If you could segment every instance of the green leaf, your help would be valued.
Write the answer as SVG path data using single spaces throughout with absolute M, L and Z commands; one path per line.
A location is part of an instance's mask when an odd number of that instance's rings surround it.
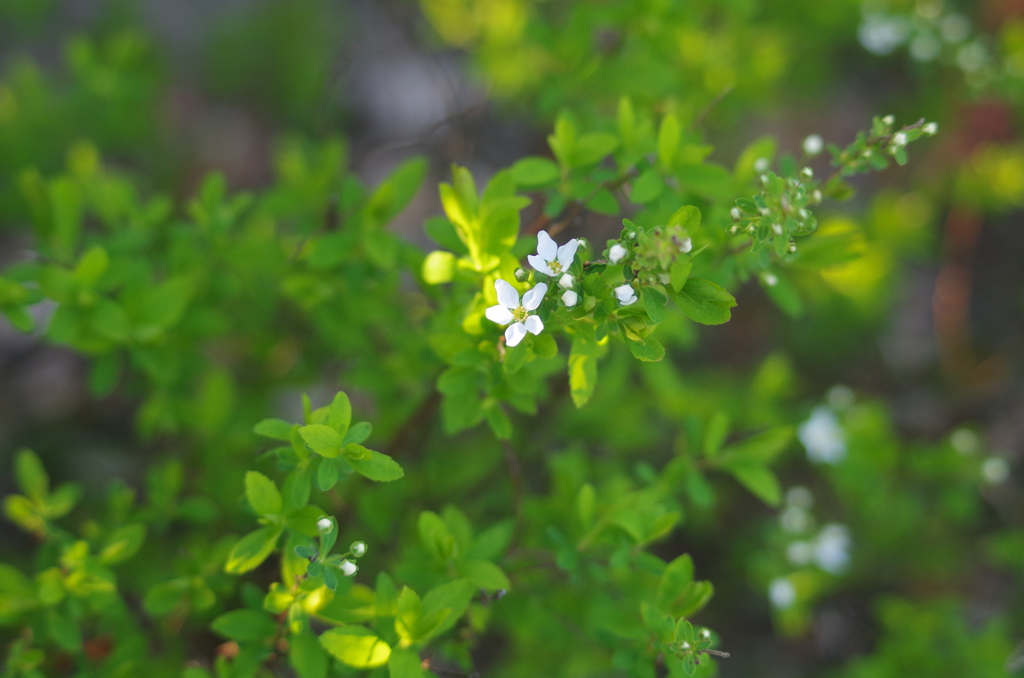
M 68 614 L 63 614 L 56 609 L 52 608 L 47 611 L 46 617 L 51 638 L 61 648 L 69 652 L 80 652 L 82 645 L 81 630 L 76 620 Z
M 317 472 L 317 485 L 321 491 L 327 491 L 333 488 L 337 483 L 340 472 L 339 465 L 335 459 L 326 458 L 322 459 Z
M 317 526 L 318 519 L 325 515 L 325 511 L 318 506 L 310 504 L 294 510 L 289 513 L 286 518 L 286 523 L 288 527 L 308 537 L 316 537 L 319 533 Z
M 497 565 L 490 561 L 480 559 L 463 561 L 457 564 L 457 570 L 460 575 L 473 582 L 477 586 L 492 591 L 509 589 L 511 585 L 507 576 Z
M 282 489 L 282 495 L 283 503 L 282 510 L 286 512 L 299 508 L 307 504 L 309 499 L 311 490 L 310 484 L 310 472 L 308 468 L 299 468 L 289 473 L 284 482 Z
M 77 280 L 87 286 L 93 286 L 107 270 L 109 266 L 110 260 L 109 256 L 104 248 L 98 245 L 95 245 L 85 252 L 79 260 L 74 270 L 74 275 Z
M 339 392 L 335 396 L 329 408 L 328 425 L 339 433 L 343 440 L 348 431 L 351 423 L 352 413 L 351 403 L 347 395 L 343 392 Z
M 236 543 L 228 557 L 224 570 L 230 574 L 241 574 L 255 569 L 274 551 L 277 540 L 283 530 L 280 526 L 266 526 L 250 533 L 243 537 Z
M 708 423 L 704 436 L 703 447 L 704 454 L 708 456 L 713 456 L 719 451 L 729 431 L 729 422 L 728 417 L 723 411 L 718 411 L 712 417 Z
M 671 169 L 680 143 L 682 130 L 678 119 L 674 114 L 670 113 L 664 117 L 659 129 L 657 141 L 658 156 L 661 164 L 665 169 Z
M 613 152 L 619 145 L 618 138 L 612 134 L 604 133 L 588 133 L 578 138 L 570 163 L 572 167 L 582 167 L 597 163 Z
M 253 431 L 258 435 L 274 439 L 286 441 L 290 440 L 292 424 L 280 419 L 269 418 L 271 419 L 265 419 L 260 422 L 254 427 Z
M 41 503 L 49 492 L 49 477 L 39 457 L 32 451 L 26 448 L 19 451 L 15 458 L 15 476 L 19 487 L 29 498 Z
M 396 649 L 392 653 L 388 662 L 388 666 L 390 678 L 424 678 L 425 674 L 421 666 L 421 660 L 418 654 L 410 649 Z
M 248 471 L 245 478 L 246 496 L 251 506 L 256 513 L 263 516 L 280 515 L 282 508 L 282 500 L 281 495 L 275 483 L 264 475 L 256 471 Z
M 571 396 L 576 407 L 580 408 L 589 400 L 593 393 L 597 382 L 597 360 L 599 352 L 599 348 L 592 334 L 585 334 L 581 332 L 574 335 L 569 358 L 569 377 Z
M 431 252 L 425 257 L 422 265 L 421 272 L 424 282 L 430 285 L 437 285 L 446 283 L 451 281 L 455 274 L 456 262 L 456 256 L 450 252 L 441 250 L 436 250 Z
M 456 624 L 461 617 L 465 614 L 477 592 L 477 587 L 473 582 L 467 579 L 457 579 L 440 585 L 430 590 L 422 599 L 422 609 L 425 614 L 430 614 L 436 611 L 449 610 L 444 619 L 433 631 L 431 635 L 436 636 L 443 633 Z
M 781 489 L 778 481 L 774 474 L 764 465 L 753 461 L 737 459 L 722 464 L 722 468 L 734 476 L 741 484 L 766 503 L 772 506 L 777 506 L 781 499 Z
M 701 221 L 701 213 L 697 207 L 690 205 L 685 205 L 681 207 L 671 216 L 666 224 L 667 227 L 678 225 L 692 233 L 699 228 Z
M 456 555 L 456 541 L 447 524 L 442 518 L 432 511 L 422 511 L 418 519 L 418 531 L 420 539 L 423 544 L 439 562 L 445 563 Z
M 665 315 L 665 297 L 659 292 L 647 286 L 643 291 L 643 298 L 644 306 L 652 323 L 660 323 L 664 321 Z
M 671 287 L 675 292 L 679 292 L 686 285 L 693 266 L 692 262 L 689 258 L 682 256 L 678 256 L 672 263 L 669 270 Z
M 526 157 L 516 162 L 511 168 L 511 172 L 516 184 L 525 187 L 539 187 L 555 182 L 559 176 L 558 166 L 549 159 L 541 157 Z
M 629 195 L 630 201 L 637 204 L 646 204 L 653 201 L 661 195 L 665 187 L 664 181 L 660 172 L 652 168 L 647 168 L 632 184 L 632 189 Z
M 656 362 L 662 360 L 665 354 L 665 349 L 657 340 L 652 337 L 647 337 L 641 342 L 626 337 L 627 346 L 634 357 L 644 362 Z
M 731 316 L 729 309 L 736 305 L 735 299 L 723 288 L 715 283 L 706 280 L 690 278 L 681 291 L 672 294 L 674 301 L 687 316 L 693 320 L 702 324 L 715 325 L 727 322 Z
M 355 471 L 368 478 L 380 482 L 384 482 L 396 480 L 404 476 L 404 472 L 401 466 L 390 456 L 368 449 L 360 445 L 350 443 L 344 447 L 345 458 Z
M 369 437 L 372 432 L 372 425 L 368 422 L 358 422 L 350 428 L 343 441 L 344 446 L 351 443 L 361 444 Z
M 129 559 L 136 554 L 141 547 L 146 537 L 146 526 L 140 523 L 134 523 L 117 528 L 108 538 L 105 545 L 99 554 L 100 561 L 107 565 L 115 564 Z
M 307 631 L 293 635 L 289 640 L 289 657 L 293 667 L 300 678 L 325 678 L 328 670 L 329 658 L 324 648 L 320 643 L 316 635 Z
M 667 613 L 671 612 L 680 598 L 685 592 L 688 585 L 693 581 L 694 569 L 692 558 L 687 554 L 683 554 L 672 561 L 666 568 L 661 577 L 655 599 L 657 608 Z
M 391 646 L 376 636 L 366 627 L 355 625 L 345 625 L 325 631 L 319 638 L 321 645 L 332 655 L 346 665 L 360 669 L 373 668 L 387 664 L 391 654 Z
M 312 424 L 299 428 L 299 434 L 309 447 L 322 456 L 332 458 L 339 456 L 344 445 L 344 436 L 332 427 L 321 424 Z
M 242 642 L 262 640 L 271 636 L 276 632 L 277 626 L 274 620 L 264 611 L 249 609 L 238 609 L 223 614 L 214 619 L 210 626 L 213 631 L 229 639 Z
M 794 432 L 793 428 L 788 426 L 779 426 L 749 437 L 730 446 L 722 452 L 722 462 L 726 463 L 731 459 L 752 461 L 763 464 L 768 464 L 775 460 L 778 454 L 783 451 L 793 438 Z

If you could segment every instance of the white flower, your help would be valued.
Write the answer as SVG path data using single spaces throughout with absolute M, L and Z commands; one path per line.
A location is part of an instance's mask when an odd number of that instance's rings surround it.
M 803 151 L 809 156 L 814 156 L 818 154 L 823 150 L 824 146 L 823 138 L 817 134 L 811 134 L 804 139 L 803 144 Z
M 813 545 L 806 541 L 794 541 L 787 546 L 787 557 L 790 563 L 796 566 L 801 567 L 807 565 L 814 559 L 815 549 Z
M 1006 460 L 1000 457 L 989 457 L 982 463 L 982 475 L 987 482 L 994 485 L 1002 483 L 1008 478 L 1010 469 Z
M 978 436 L 974 431 L 964 428 L 960 428 L 953 432 L 950 437 L 950 442 L 954 449 L 961 454 L 966 455 L 972 454 L 980 449 L 980 440 Z
M 558 284 L 560 288 L 567 289 L 573 287 L 575 281 L 574 276 L 568 273 L 564 273 L 559 279 Z
M 784 531 L 791 533 L 800 533 L 807 529 L 812 519 L 805 509 L 798 506 L 791 506 L 784 509 L 780 515 L 780 523 Z
M 753 166 L 755 172 L 762 173 L 766 171 L 770 167 L 770 163 L 768 158 L 762 157 L 756 160 Z
M 354 557 L 361 557 L 366 553 L 367 549 L 365 542 L 361 541 L 357 541 L 352 543 L 350 547 L 350 551 Z
M 831 409 L 823 406 L 818 406 L 813 410 L 810 418 L 799 426 L 798 437 L 806 449 L 809 457 L 812 461 L 832 464 L 836 464 L 846 456 L 847 449 L 843 431 L 835 415 Z
M 621 305 L 626 306 L 633 304 L 637 301 L 637 297 L 632 286 L 628 284 L 624 284 L 615 288 L 613 290 L 617 298 Z
M 787 491 L 785 500 L 787 504 L 793 506 L 803 509 L 808 510 L 813 506 L 813 495 L 809 489 L 803 486 L 794 486 Z
M 805 167 L 801 169 L 800 174 L 801 178 L 807 181 L 813 179 L 813 169 L 809 167 Z
M 567 271 L 572 263 L 579 244 L 574 238 L 559 248 L 546 232 L 542 230 L 538 234 L 538 254 L 526 257 L 530 264 L 539 272 L 549 276 L 555 276 Z
M 737 207 L 733 207 L 730 211 L 730 215 L 733 221 L 738 221 L 742 218 L 742 214 L 741 210 Z
M 333 524 L 331 520 L 327 517 L 323 517 L 318 520 L 317 524 L 317 528 L 320 533 L 323 534 L 329 533 L 333 528 Z
M 687 237 L 679 244 L 679 251 L 683 253 L 689 253 L 692 249 L 692 242 L 691 238 Z
M 938 131 L 938 126 L 936 122 L 930 122 L 923 126 L 922 131 L 925 134 L 930 136 L 935 135 Z
M 628 250 L 617 242 L 609 249 L 609 259 L 612 264 L 616 264 L 628 254 Z
M 832 574 L 837 575 L 843 572 L 847 567 L 849 560 L 848 552 L 851 544 L 851 540 L 848 528 L 844 525 L 836 523 L 825 525 L 817 536 L 814 545 L 814 556 L 817 563 L 821 568 Z
M 570 308 L 574 306 L 578 303 L 578 295 L 575 291 L 571 290 L 567 290 L 562 294 L 561 299 L 565 306 Z
M 904 132 L 899 132 L 894 135 L 892 141 L 892 145 L 895 147 L 900 147 L 905 146 L 908 140 L 907 136 Z
M 543 330 L 544 324 L 538 316 L 528 314 L 538 308 L 547 290 L 546 283 L 540 283 L 523 295 L 521 305 L 518 292 L 507 282 L 499 278 L 495 283 L 499 304 L 486 309 L 485 317 L 501 325 L 508 325 L 505 334 L 507 346 L 514 347 L 524 338 L 527 332 L 537 335 Z
M 772 604 L 779 609 L 785 609 L 791 607 L 796 600 L 796 590 L 792 583 L 788 578 L 781 577 L 773 580 L 770 585 L 769 590 L 769 597 Z
M 344 558 L 339 565 L 342 572 L 345 576 L 352 576 L 358 571 L 358 566 L 354 563 Z

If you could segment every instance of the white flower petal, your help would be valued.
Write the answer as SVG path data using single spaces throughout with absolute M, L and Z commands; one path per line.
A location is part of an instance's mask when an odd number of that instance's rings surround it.
M 499 304 L 513 310 L 519 306 L 519 294 L 511 284 L 501 279 L 495 280 L 495 287 Z
M 570 288 L 574 285 L 575 281 L 574 277 L 568 273 L 564 273 L 559 279 L 558 284 L 561 288 L 566 289 Z
M 552 261 L 556 259 L 557 253 L 557 245 L 543 229 L 538 234 L 538 254 L 546 261 Z
M 527 331 L 537 336 L 542 331 L 544 327 L 543 323 L 539 317 L 535 315 L 530 315 L 523 323 Z
M 506 344 L 509 348 L 518 345 L 525 336 L 527 331 L 523 322 L 511 324 L 505 331 Z
M 623 302 L 630 297 L 634 295 L 634 291 L 631 285 L 626 284 L 615 287 L 613 291 L 620 302 Z
M 566 290 L 561 297 L 562 302 L 565 306 L 570 308 L 574 306 L 578 303 L 578 295 L 575 291 L 571 290 Z
M 571 265 L 573 261 L 580 242 L 576 239 L 573 239 L 564 245 L 558 248 L 557 255 L 557 259 L 562 266 L 563 270 L 567 270 Z
M 554 275 L 547 263 L 540 255 L 528 255 L 527 258 L 531 266 L 537 271 L 546 275 L 550 276 Z
M 637 301 L 638 297 L 634 294 L 629 298 L 624 300 L 620 300 L 623 306 L 627 306 L 631 305 Z
M 548 288 L 547 283 L 538 283 L 535 287 L 528 291 L 523 296 L 523 307 L 529 311 L 535 310 L 540 304 Z
M 509 325 L 513 320 L 513 316 L 510 310 L 504 306 L 500 305 L 496 305 L 486 309 L 485 316 L 490 320 L 501 325 Z
M 616 242 L 609 250 L 609 260 L 614 264 L 618 263 L 622 258 L 626 256 L 627 252 L 626 248 Z

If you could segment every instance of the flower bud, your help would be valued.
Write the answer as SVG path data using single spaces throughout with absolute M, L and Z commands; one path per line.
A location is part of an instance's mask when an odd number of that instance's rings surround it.
M 683 253 L 689 253 L 693 248 L 692 242 L 691 238 L 687 237 L 680 242 L 678 244 L 679 251 Z
M 819 204 L 823 201 L 823 196 L 820 190 L 816 189 L 811 193 L 811 199 L 814 204 Z
M 769 169 L 770 165 L 768 158 L 762 157 L 756 160 L 753 166 L 754 171 L 758 173 L 762 173 Z
M 636 232 L 634 231 L 629 231 L 626 235 L 627 239 L 634 240 L 636 237 Z
M 882 118 L 883 124 L 890 126 L 894 124 L 895 120 L 894 116 L 890 114 Z
M 628 253 L 628 250 L 620 244 L 616 243 L 609 249 L 609 259 L 611 263 L 615 264 L 622 260 Z
M 699 633 L 700 637 L 704 640 L 706 640 L 710 639 L 711 634 L 709 630 L 710 629 L 704 628 L 703 627 Z
M 626 306 L 635 303 L 638 299 L 632 286 L 628 284 L 625 284 L 612 289 L 621 305 Z
M 344 575 L 350 577 L 354 575 L 358 570 L 358 566 L 354 563 L 344 558 L 339 565 L 341 570 Z
M 578 295 L 575 291 L 571 290 L 567 290 L 562 294 L 561 299 L 564 305 L 569 308 L 574 307 L 578 302 Z
M 351 544 L 349 549 L 353 556 L 358 558 L 362 556 L 366 553 L 367 549 L 365 542 L 361 541 L 356 541 Z
M 317 522 L 317 529 L 320 534 L 326 534 L 332 531 L 333 527 L 333 523 L 330 518 L 326 517 L 321 517 Z
M 518 282 L 528 282 L 530 275 L 530 273 L 522 268 L 517 268 L 514 272 L 514 276 Z
M 691 646 L 688 642 L 684 641 L 680 643 L 680 649 L 683 651 L 688 651 L 691 647 Z
M 797 252 L 797 247 L 795 243 L 791 242 L 790 242 L 787 247 L 787 251 L 788 253 L 793 254 Z
M 904 132 L 899 132 L 894 135 L 892 141 L 892 145 L 897 148 L 900 147 L 905 146 L 908 140 L 907 136 Z
M 570 288 L 574 285 L 575 281 L 574 277 L 570 273 L 565 273 L 559 278 L 558 285 L 564 289 Z
M 938 127 L 937 123 L 933 122 L 929 122 L 922 127 L 922 132 L 926 135 L 931 136 L 935 135 L 938 131 Z
M 817 134 L 812 134 L 805 138 L 802 145 L 805 154 L 809 156 L 816 156 L 823 150 L 824 144 L 822 137 Z
M 805 167 L 800 170 L 800 175 L 803 180 L 808 181 L 813 179 L 813 169 L 809 167 Z
M 738 221 L 742 218 L 742 214 L 741 210 L 737 207 L 733 207 L 730 211 L 730 215 L 733 221 Z
M 576 238 L 578 244 L 577 247 L 577 252 L 581 252 L 580 253 L 588 251 L 590 247 L 589 241 L 585 237 Z

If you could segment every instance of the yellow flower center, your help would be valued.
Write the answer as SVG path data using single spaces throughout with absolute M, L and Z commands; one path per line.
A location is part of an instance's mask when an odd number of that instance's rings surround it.
M 522 306 L 518 306 L 517 308 L 512 310 L 512 315 L 515 322 L 524 322 L 528 316 L 528 311 Z
M 561 263 L 557 261 L 548 262 L 549 269 L 551 270 L 553 274 L 557 274 L 563 271 Z

